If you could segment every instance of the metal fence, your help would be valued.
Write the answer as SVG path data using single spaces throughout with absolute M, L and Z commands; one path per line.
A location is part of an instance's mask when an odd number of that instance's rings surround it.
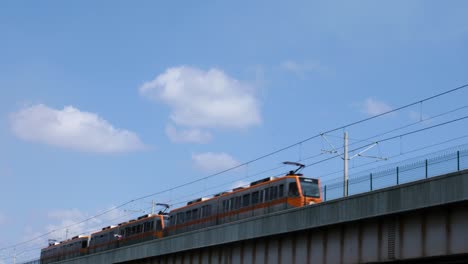
M 420 160 L 406 161 L 391 168 L 387 168 L 372 172 L 359 173 L 359 174 L 350 176 L 348 182 L 348 195 L 357 194 L 397 185 L 410 182 L 428 178 L 448 173 L 468 169 L 468 149 L 452 150 L 448 151 L 443 151 L 430 155 L 433 157 L 421 158 Z M 324 185 L 322 189 L 323 195 L 325 201 L 341 198 L 344 196 L 344 180 Z

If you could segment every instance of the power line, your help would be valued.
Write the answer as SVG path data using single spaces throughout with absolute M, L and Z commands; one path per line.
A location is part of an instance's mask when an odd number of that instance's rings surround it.
M 382 136 L 402 129 L 410 127 L 414 125 L 429 121 L 430 120 L 449 114 L 460 110 L 463 109 L 468 108 L 468 105 L 464 105 L 464 106 L 453 109 L 446 112 L 441 113 L 422 120 L 405 125 L 379 134 L 363 139 L 357 142 L 352 142 L 354 143 L 349 144 L 349 146 L 357 144 L 365 141 L 369 142 L 369 140 L 374 138 Z
M 126 202 L 120 205 L 96 215 L 59 229 L 51 231 L 31 239 L 17 243 L 13 245 L 1 248 L 0 251 L 6 249 L 13 248 L 19 245 L 25 244 L 55 232 L 72 226 L 77 225 L 95 218 L 97 218 L 112 211 L 123 207 L 136 201 L 141 200 L 160 194 L 168 192 L 205 180 L 219 175 L 239 168 L 271 156 L 319 137 L 324 134 L 330 133 L 363 123 L 401 110 L 439 97 L 468 87 L 468 83 L 464 85 L 460 86 L 449 90 L 423 99 L 397 108 L 363 119 L 329 130 L 307 138 L 282 148 L 276 150 L 269 153 L 232 167 L 210 175 L 173 187 L 165 190 L 142 196 Z M 337 157 L 337 156 L 323 160 L 325 161 Z M 320 163 L 320 162 L 307 165 L 309 166 Z
M 354 174 L 352 175 L 357 175 L 365 173 L 376 170 L 383 171 L 390 169 L 392 169 L 400 165 L 397 164 L 402 164 L 402 162 L 409 163 L 411 163 L 409 161 L 413 160 L 422 159 L 424 156 L 426 160 L 427 158 L 428 160 L 428 156 L 450 150 L 454 150 L 454 147 L 452 147 L 432 153 L 417 157 L 413 159 L 397 162 L 381 167 L 374 168 L 365 170 Z M 325 186 L 331 186 L 329 185 L 335 186 L 339 186 L 335 188 L 337 188 L 342 187 L 342 182 L 338 181 L 343 179 L 341 178 L 343 177 L 337 177 L 329 180 L 326 182 L 330 182 Z M 409 152 L 413 152 L 428 148 L 434 146 L 439 145 L 455 140 L 468 137 L 468 135 L 452 139 L 446 141 L 420 148 L 413 150 Z M 456 147 L 458 150 L 462 147 L 467 147 L 468 145 L 468 144 L 464 144 Z M 393 155 L 392 157 L 400 156 L 404 154 Z M 353 180 L 361 178 L 362 177 L 353 177 Z M 366 165 L 368 164 L 363 164 Z
M 408 132 L 398 135 L 390 137 L 380 140 L 376 141 L 373 143 L 368 144 L 358 147 L 354 149 L 350 150 L 350 152 L 353 152 L 372 145 L 376 143 L 380 143 L 399 138 L 409 135 L 421 132 L 427 130 L 445 125 L 463 120 L 468 118 L 468 116 L 464 116 L 464 117 L 459 118 L 448 121 L 431 126 L 416 130 Z M 341 157 L 341 153 L 328 158 L 309 164 L 307 164 L 306 167 L 313 166 L 338 157 Z
M 388 157 L 390 159 L 397 157 L 404 156 L 408 154 L 412 153 L 426 149 L 437 146 L 441 145 L 468 137 L 468 135 L 458 137 L 454 138 L 437 143 L 418 148 L 410 150 L 400 154 L 398 154 Z M 382 162 L 379 160 L 375 161 L 368 162 L 357 166 L 356 166 L 350 169 L 355 169 L 379 162 Z M 321 177 L 321 179 L 328 176 L 343 172 L 343 170 L 338 170 L 336 171 L 324 174 Z M 333 178 L 326 181 L 332 181 L 338 179 L 342 179 L 342 177 L 337 177 L 339 178 Z M 375 169 L 376 168 L 371 168 L 373 169 L 368 169 L 364 171 L 358 172 L 360 173 L 368 171 Z M 385 165 L 387 166 L 391 166 L 394 164 L 388 164 L 390 165 Z

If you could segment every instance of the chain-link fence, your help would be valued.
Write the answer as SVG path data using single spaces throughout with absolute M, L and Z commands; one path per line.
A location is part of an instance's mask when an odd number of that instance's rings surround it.
M 388 168 L 373 172 L 368 172 L 350 176 L 347 183 L 348 187 L 348 195 L 356 194 L 401 184 L 411 182 L 461 170 L 468 169 L 468 149 L 454 150 L 440 152 L 435 156 L 415 161 L 408 162 L 408 161 L 391 168 Z M 344 197 L 344 181 L 342 181 L 325 184 L 322 189 L 324 201 L 326 201 Z

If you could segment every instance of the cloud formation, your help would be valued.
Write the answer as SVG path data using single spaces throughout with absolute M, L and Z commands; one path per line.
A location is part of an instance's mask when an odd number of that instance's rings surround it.
M 191 129 L 199 129 L 195 132 L 193 131 L 188 134 L 198 134 L 206 140 L 208 133 L 200 131 L 200 129 L 213 129 L 217 128 L 234 129 L 244 129 L 261 123 L 259 104 L 254 94 L 253 88 L 249 85 L 239 81 L 227 75 L 221 70 L 214 68 L 206 71 L 191 67 L 183 66 L 168 69 L 154 79 L 143 84 L 139 89 L 142 95 L 157 101 L 167 104 L 171 109 L 170 120 L 175 125 Z M 184 140 L 187 142 L 195 142 L 192 140 Z M 191 137 L 186 135 L 183 137 Z
M 367 98 L 362 105 L 362 112 L 372 116 L 381 114 L 386 112 L 392 110 L 392 107 L 386 103 L 382 101 L 380 101 L 374 98 Z
M 195 129 L 177 130 L 176 126 L 171 125 L 167 125 L 166 128 L 166 134 L 172 142 L 179 143 L 205 143 L 209 142 L 212 138 L 212 136 L 210 132 L 199 129 Z
M 60 110 L 54 109 L 42 104 L 32 106 L 27 107 L 10 115 L 10 120 L 11 128 L 16 136 L 26 141 L 37 142 L 69 149 L 88 152 L 109 153 L 136 151 L 145 149 L 145 146 L 134 132 L 114 128 L 110 123 L 93 113 L 83 112 L 71 106 L 67 106 Z
M 231 168 L 240 164 L 240 162 L 236 160 L 228 154 L 224 153 L 219 153 L 207 152 L 205 153 L 192 154 L 192 159 L 194 163 L 195 167 L 205 172 L 218 172 L 227 169 Z

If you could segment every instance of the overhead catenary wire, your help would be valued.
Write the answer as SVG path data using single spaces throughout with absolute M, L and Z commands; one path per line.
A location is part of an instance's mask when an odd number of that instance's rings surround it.
M 468 138 L 468 134 L 461 136 L 457 137 L 433 144 L 428 145 L 407 151 L 403 153 L 398 154 L 387 157 L 390 159 L 397 157 L 406 155 L 412 153 L 427 149 L 433 147 L 442 145 L 447 143 L 466 138 Z M 352 170 L 356 169 L 380 162 L 382 161 L 380 160 L 375 160 L 377 161 L 373 161 L 358 165 L 350 169 L 352 169 Z M 328 176 L 329 176 L 343 172 L 342 168 L 341 170 L 337 170 L 332 172 L 322 174 L 320 178 L 322 179 Z M 342 180 L 342 177 L 339 177 L 335 178 L 327 179 L 327 181 L 340 180 Z M 363 171 L 359 172 L 360 173 L 372 170 L 373 169 L 368 169 Z
M 169 192 L 216 176 L 217 176 L 255 162 L 266 158 L 314 139 L 319 137 L 324 134 L 330 133 L 351 127 L 398 111 L 440 97 L 447 94 L 467 88 L 468 84 L 464 84 L 455 88 L 437 94 L 402 106 L 376 115 L 353 122 L 341 126 L 309 137 L 287 146 L 283 147 L 240 164 L 207 176 L 163 190 L 139 197 L 123 203 L 110 209 L 93 216 L 80 221 L 61 228 L 59 229 L 53 230 L 28 240 L 0 248 L 1 251 L 19 246 L 36 240 L 59 230 L 65 229 L 99 217 L 108 213 L 114 210 L 116 210 L 136 201 L 142 200 L 153 196 Z M 337 157 L 335 156 L 316 163 L 309 164 L 309 166 Z
M 366 144 L 356 148 L 355 148 L 349 151 L 353 152 L 370 146 L 376 143 L 380 143 L 413 134 L 438 127 L 452 123 L 467 119 L 468 115 L 466 116 L 448 121 L 431 126 L 404 133 L 399 135 L 394 136 L 379 140 L 372 143 Z M 339 157 L 341 157 L 341 154 L 337 154 L 328 158 L 315 162 L 305 165 L 307 167 L 319 164 L 332 159 Z
M 371 136 L 364 139 L 350 138 L 347 139 L 355 141 L 353 142 L 348 144 L 348 146 L 352 146 L 363 142 L 367 142 L 374 143 L 374 141 L 370 141 L 371 139 L 380 137 L 390 133 L 410 127 L 415 125 L 430 121 L 431 120 L 450 114 L 463 109 L 467 109 L 468 105 L 464 105 L 439 114 L 421 119 L 415 122 L 410 123 L 393 129 L 376 134 Z M 331 137 L 338 138 L 342 139 L 342 136 L 338 136 L 330 134 L 325 136 Z M 315 155 L 315 156 L 304 158 L 304 160 L 306 160 L 315 157 L 319 155 Z M 341 149 L 343 147 L 341 147 L 337 149 Z

